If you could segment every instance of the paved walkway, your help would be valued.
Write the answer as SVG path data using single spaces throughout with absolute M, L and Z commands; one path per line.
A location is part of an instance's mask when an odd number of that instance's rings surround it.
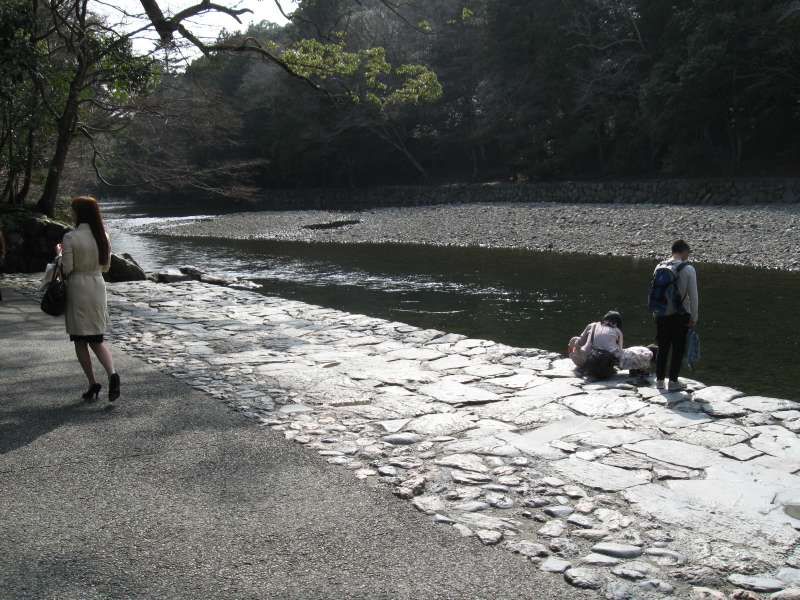
M 30 299 L 4 289 L 0 319 L 0 598 L 131 598 L 583 598 L 587 595 L 542 572 L 521 557 L 483 546 L 477 539 L 462 539 L 449 527 L 435 527 L 409 504 L 393 497 L 385 487 L 360 481 L 275 432 L 259 427 L 216 400 L 119 351 L 115 355 L 123 380 L 123 397 L 116 409 L 107 411 L 105 402 L 87 406 L 77 401 L 84 382 L 58 319 L 47 318 Z

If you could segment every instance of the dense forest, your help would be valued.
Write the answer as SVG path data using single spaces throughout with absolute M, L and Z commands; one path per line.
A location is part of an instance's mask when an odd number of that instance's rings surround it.
M 135 56 L 128 37 L 84 14 L 85 23 L 99 23 L 87 48 L 70 38 L 70 27 L 48 27 L 61 17 L 29 15 L 29 0 L 8 0 L 0 36 L 22 47 L 37 48 L 32 59 L 44 76 L 27 77 L 31 64 L 6 60 L 0 68 L 3 94 L 0 171 L 6 180 L 5 199 L 19 198 L 18 180 L 38 167 L 53 166 L 62 136 L 90 139 L 92 162 L 104 183 L 129 191 L 202 191 L 213 196 L 251 197 L 268 188 L 579 178 L 796 174 L 800 127 L 800 10 L 795 3 L 775 0 L 420 0 L 301 0 L 284 27 L 264 22 L 244 32 L 222 33 L 213 48 L 189 63 L 174 60 L 175 50 Z M 82 90 L 72 107 L 67 104 L 73 84 L 64 72 L 79 72 Z M 25 144 L 26 134 L 48 143 Z M 9 57 L 20 57 L 20 51 L 6 44 Z M 62 5 L 85 4 L 87 0 L 60 0 Z M 68 111 L 72 127 L 62 127 Z

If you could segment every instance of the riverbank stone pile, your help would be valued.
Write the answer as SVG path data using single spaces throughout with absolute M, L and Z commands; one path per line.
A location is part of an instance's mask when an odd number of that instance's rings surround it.
M 484 544 L 526 557 L 530 564 L 575 587 L 594 590 L 606 598 L 800 598 L 800 476 L 800 402 L 748 395 L 733 389 L 686 380 L 687 391 L 669 394 L 628 379 L 624 372 L 610 381 L 590 382 L 578 376 L 570 362 L 553 353 L 492 342 L 194 281 L 163 284 L 148 281 L 109 285 L 114 343 L 327 459 L 333 468 L 348 469 L 356 479 L 387 485 L 395 495 L 407 499 L 436 526 L 452 528 L 454 536 L 475 537 Z M 16 276 L 10 282 L 30 291 L 34 282 Z M 129 390 L 124 400 L 135 403 L 135 390 Z

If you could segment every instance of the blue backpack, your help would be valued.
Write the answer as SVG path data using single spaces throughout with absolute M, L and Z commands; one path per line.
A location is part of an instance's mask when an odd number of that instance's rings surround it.
M 683 306 L 683 301 L 677 283 L 680 272 L 687 266 L 688 262 L 682 262 L 676 265 L 669 262 L 665 262 L 658 265 L 655 271 L 650 285 L 648 305 L 648 309 L 655 317 L 667 316 L 675 314 L 682 314 L 686 312 Z

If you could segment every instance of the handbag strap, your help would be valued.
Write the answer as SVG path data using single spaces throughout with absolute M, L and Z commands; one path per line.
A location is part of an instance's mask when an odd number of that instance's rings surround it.
M 63 269 L 63 263 L 61 255 L 56 257 L 56 262 L 55 267 L 53 270 L 53 274 L 51 278 L 51 282 L 55 281 L 60 272 L 60 277 L 62 281 L 65 280 L 65 277 Z

